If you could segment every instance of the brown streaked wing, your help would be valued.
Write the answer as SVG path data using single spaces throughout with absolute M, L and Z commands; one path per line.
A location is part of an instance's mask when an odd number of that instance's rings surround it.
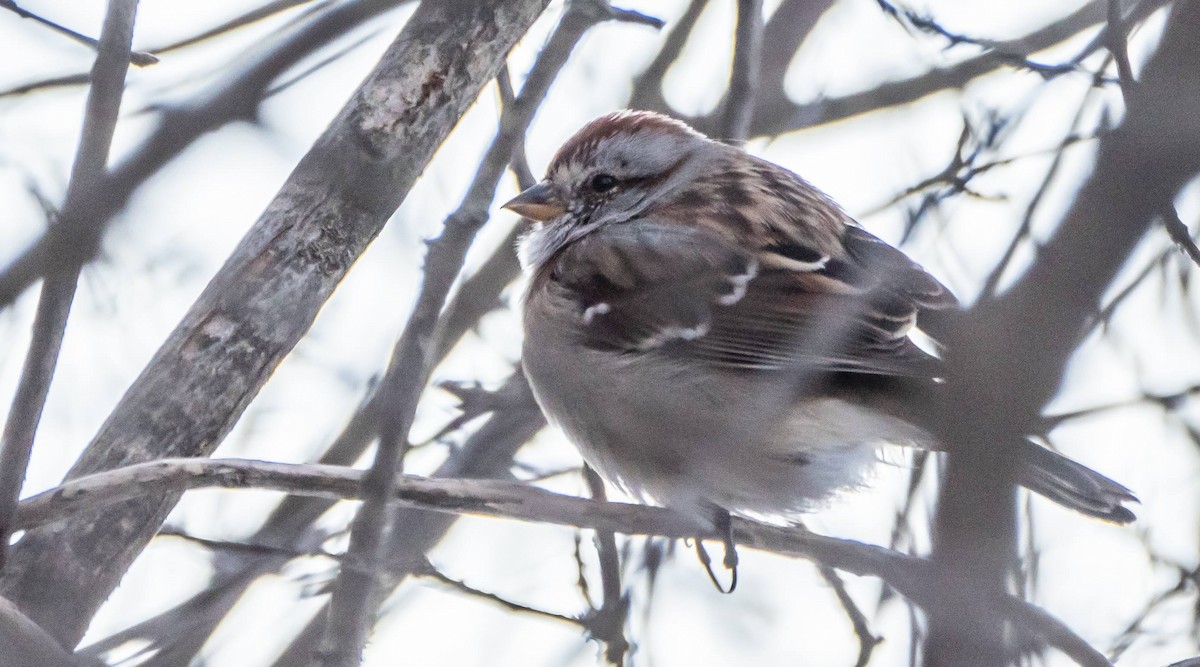
M 773 246 L 755 256 L 698 227 L 640 220 L 606 227 L 571 245 L 555 261 L 553 281 L 579 317 L 585 346 L 626 351 L 656 350 L 686 363 L 708 363 L 719 367 L 766 371 L 841 371 L 915 377 L 936 377 L 939 361 L 917 348 L 906 336 L 920 306 L 905 293 L 886 286 L 925 283 L 914 278 L 882 284 L 872 267 L 861 267 L 852 255 L 840 260 L 815 261 L 804 249 Z M 904 270 L 924 271 L 893 248 L 905 261 Z M 781 267 L 810 266 L 803 270 Z
M 806 272 L 777 269 L 766 271 L 749 284 L 745 297 L 736 304 L 714 310 L 711 329 L 705 337 L 689 342 L 686 354 L 722 367 L 775 371 L 816 372 L 836 371 L 911 377 L 937 377 L 940 362 L 917 347 L 906 335 L 917 312 L 917 307 L 869 290 L 852 289 L 818 271 Z
M 551 277 L 552 286 L 570 305 L 584 333 L 584 344 L 598 349 L 649 350 L 677 341 L 686 342 L 698 339 L 710 330 L 715 307 L 743 288 L 756 268 L 751 254 L 695 227 L 639 220 L 606 226 L 572 244 L 556 257 Z

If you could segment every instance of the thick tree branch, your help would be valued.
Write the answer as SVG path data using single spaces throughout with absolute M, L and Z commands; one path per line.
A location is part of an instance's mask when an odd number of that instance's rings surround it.
M 78 267 L 65 267 L 61 270 L 50 272 L 42 287 L 33 326 L 33 336 L 13 403 L 0 444 L 0 568 L 4 563 L 11 534 L 10 519 L 17 503 L 44 406 L 54 374 L 79 275 Z M 117 120 L 129 62 L 138 0 L 109 0 L 96 59 L 90 77 L 92 84 L 86 101 L 81 136 L 67 189 L 64 208 L 78 208 L 79 198 L 103 176 Z
M 465 12 L 450 12 L 444 3 L 423 3 L 374 71 L 298 166 L 266 211 L 124 397 L 71 472 L 70 477 L 163 457 L 207 455 L 221 441 L 273 370 L 310 325 L 324 301 L 399 204 L 434 151 L 500 65 L 509 48 L 542 10 L 538 0 L 485 0 Z M 176 499 L 172 496 L 116 506 L 99 515 L 85 513 L 66 524 L 28 533 L 12 552 L 11 569 L 0 583 L 7 596 L 65 645 L 75 645 L 93 614 L 155 531 Z M 359 2 L 336 7 L 336 19 L 319 18 L 322 28 L 301 30 L 309 41 L 275 49 L 267 64 L 252 65 L 248 84 L 240 78 L 216 91 L 233 97 L 200 106 L 207 112 L 179 131 L 186 136 L 230 117 L 231 109 L 249 109 L 276 72 L 305 52 L 391 5 Z M 103 181 L 117 187 L 143 170 L 127 166 Z M 168 130 L 148 145 L 174 150 L 184 145 Z M 52 593 L 45 588 L 46 581 L 57 582 Z
M 0 655 L 0 667 L 25 667 L 33 665 L 40 667 L 71 667 L 77 664 L 69 653 L 42 629 L 22 614 L 18 608 L 5 598 L 0 597 L 0 646 L 4 647 Z

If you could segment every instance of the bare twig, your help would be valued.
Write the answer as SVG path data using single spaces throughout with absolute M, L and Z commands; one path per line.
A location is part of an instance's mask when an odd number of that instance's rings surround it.
M 521 268 L 515 252 L 517 241 L 527 228 L 523 218 L 513 228 L 492 254 L 475 272 L 465 279 L 443 310 L 432 337 L 433 359 L 441 360 L 470 328 L 485 314 L 498 306 L 498 300 L 503 289 L 520 275 Z M 537 182 L 530 170 L 526 156 L 524 136 L 515 141 L 509 165 L 517 180 L 519 189 L 523 190 L 533 186 Z M 514 104 L 515 96 L 506 65 L 497 77 L 502 107 L 507 108 Z
M 24 501 L 18 514 L 20 526 L 31 526 L 61 519 L 82 508 L 106 505 L 136 496 L 210 487 L 267 489 L 322 497 L 357 498 L 363 493 L 364 471 L 334 466 L 286 464 L 234 459 L 166 459 L 79 478 Z M 463 513 L 617 532 L 678 538 L 721 538 L 712 528 L 665 508 L 598 501 L 561 495 L 530 486 L 484 480 L 435 479 L 400 475 L 393 486 L 393 502 L 443 513 Z M 933 573 L 929 561 L 850 540 L 826 537 L 807 531 L 733 519 L 734 534 L 739 545 L 812 560 L 855 574 L 881 577 L 902 594 L 928 608 L 938 604 L 930 579 Z M 981 596 L 973 602 L 998 608 L 1028 636 L 1044 640 L 1086 666 L 1109 666 L 1108 661 L 1054 618 L 1034 606 L 1005 594 L 989 603 Z
M 606 660 L 612 665 L 619 667 L 625 664 L 625 656 L 631 646 L 623 633 L 628 613 L 628 605 L 622 594 L 620 559 L 614 533 L 609 530 L 596 530 L 596 541 L 599 554 L 603 597 L 601 605 L 587 620 L 587 625 L 593 636 L 604 644 Z M 592 498 L 603 502 L 607 501 L 603 479 L 591 467 L 584 465 L 583 474 Z
M 986 54 L 1006 64 L 1014 65 L 1039 74 L 1048 79 L 1067 73 L 1081 70 L 1081 56 L 1059 64 L 1045 64 L 1030 60 L 1026 54 L 1006 50 L 1000 41 L 978 38 L 948 30 L 930 16 L 921 15 L 911 10 L 899 8 L 886 0 L 876 0 L 882 9 L 902 25 L 913 28 L 924 33 L 939 36 L 947 40 L 949 47 L 967 44 L 982 48 Z
M 1177 247 L 1187 255 L 1196 265 L 1200 266 L 1200 248 L 1192 237 L 1191 233 L 1186 225 L 1182 222 L 1174 205 L 1170 205 L 1163 208 L 1161 214 L 1163 218 L 1163 223 L 1170 237 Z
M 159 47 L 150 49 L 151 52 L 158 55 L 190 46 L 210 39 L 252 24 L 298 6 L 312 3 L 316 0 L 272 0 L 265 4 L 187 38 Z
M 1038 188 L 1025 208 L 1022 221 L 1002 256 L 984 281 L 981 291 L 982 298 L 990 298 L 995 295 L 1001 280 L 1021 246 L 1030 236 L 1035 215 L 1056 177 L 1065 157 L 1066 148 L 1074 143 L 1089 102 L 1096 89 L 1089 87 L 1085 92 L 1071 123 L 1072 133 L 1063 139 Z
M 77 42 L 99 51 L 104 40 L 103 33 L 100 41 L 91 38 L 22 8 L 13 0 L 0 0 L 0 8 L 7 9 L 15 13 L 20 17 L 32 20 Z M 157 63 L 159 59 L 149 53 L 129 51 L 126 55 L 126 63 L 141 67 Z
M 42 90 L 88 84 L 89 80 L 89 74 L 83 73 L 55 77 L 18 85 L 0 92 L 0 98 L 18 96 Z
M 515 373 L 498 392 L 521 396 L 521 401 L 506 402 L 506 409 L 493 414 L 475 433 L 438 468 L 435 475 L 442 478 L 506 478 L 515 453 L 519 447 L 545 426 L 545 420 L 535 402 L 522 373 Z M 453 524 L 457 517 L 423 511 L 403 509 L 397 512 L 393 523 L 391 543 L 387 549 L 386 573 L 388 577 L 385 588 L 397 585 L 423 562 L 426 552 L 435 545 Z M 282 667 L 308 662 L 320 641 L 324 627 L 322 611 L 292 642 L 276 663 Z M 294 525 L 289 516 L 277 512 L 278 526 Z
M 510 167 L 517 181 L 519 189 L 524 190 L 536 184 L 537 180 L 532 173 L 528 162 L 524 137 L 522 137 L 515 145 L 510 161 Z M 506 64 L 496 78 L 502 107 L 511 107 L 515 102 L 515 93 L 512 86 L 511 76 Z
M 832 588 L 848 618 L 859 641 L 859 655 L 854 667 L 866 667 L 869 662 L 874 649 L 882 640 L 871 631 L 868 620 L 846 589 L 845 583 L 837 572 L 832 568 L 826 565 L 820 565 L 819 569 L 823 578 Z
M 134 54 L 153 59 L 157 62 L 157 56 L 175 50 L 191 46 L 265 19 L 294 7 L 315 2 L 317 0 L 273 0 L 266 4 L 197 34 L 163 46 L 149 49 L 147 53 Z M 22 95 L 41 90 L 66 86 L 87 84 L 88 74 L 80 73 L 35 81 L 19 85 L 5 91 L 0 91 L 0 98 L 11 96 Z M 412 0 L 397 0 L 401 3 Z
M 724 116 L 720 125 L 721 131 L 718 137 L 728 143 L 743 143 L 747 137 L 755 108 L 755 98 L 759 83 L 763 37 L 763 9 L 761 0 L 738 0 L 738 14 L 735 41 L 735 50 L 730 85 L 725 101 Z
M 870 90 L 838 97 L 823 98 L 798 104 L 791 101 L 781 85 L 764 88 L 761 92 L 750 135 L 774 135 L 835 121 L 871 111 L 910 103 L 941 90 L 961 88 L 974 79 L 1009 65 L 1008 61 L 986 53 L 945 68 L 937 69 L 906 79 L 884 83 Z M 1049 47 L 1105 21 L 1104 0 L 1094 0 L 1066 16 L 1019 38 L 995 43 L 996 49 L 1007 53 L 1029 54 Z M 1127 20 L 1131 22 L 1140 21 L 1166 4 L 1169 0 L 1151 0 L 1136 4 Z M 1103 47 L 1099 42 L 1085 46 L 1074 60 L 1078 60 Z M 708 120 L 701 119 L 687 119 L 699 128 L 709 129 Z M 768 23 L 767 32 L 770 36 L 773 20 Z M 773 43 L 769 38 L 765 43 L 769 46 Z
M 1171 588 L 1159 592 L 1150 599 L 1143 610 L 1121 631 L 1109 652 L 1112 660 L 1119 660 L 1122 656 L 1137 639 L 1142 636 L 1143 628 L 1151 613 L 1175 597 L 1188 592 L 1192 587 L 1196 572 L 1185 571 L 1180 571 L 1180 575 Z
M 0 569 L 5 561 L 11 530 L 10 520 L 17 503 L 45 402 L 55 370 L 79 275 L 78 267 L 65 267 L 60 271 L 52 271 L 43 285 L 33 325 L 34 333 L 0 446 Z M 129 59 L 138 0 L 109 0 L 96 59 L 90 76 L 92 83 L 87 99 L 81 136 L 67 190 L 64 208 L 79 207 L 78 200 L 104 173 L 120 106 Z
M 430 563 L 426 563 L 425 567 L 418 570 L 414 574 L 434 580 L 444 584 L 461 593 L 493 603 L 513 612 L 529 614 L 542 618 L 563 622 L 578 627 L 586 627 L 579 619 L 536 608 L 507 599 L 499 595 L 473 587 L 460 580 L 455 579 L 441 572 Z
M 1162 394 L 1146 392 L 1139 396 L 1125 400 L 1047 416 L 1044 419 L 1044 431 L 1049 431 L 1067 421 L 1086 417 L 1109 411 L 1148 404 L 1158 405 L 1165 410 L 1177 409 L 1189 398 L 1200 395 L 1200 385 L 1194 385 L 1175 392 Z
M 1163 270 L 1171 259 L 1176 256 L 1176 250 L 1169 247 L 1166 251 L 1162 252 L 1152 261 L 1147 263 L 1135 277 L 1107 302 L 1092 315 L 1080 336 L 1081 340 L 1097 327 L 1106 326 L 1121 305 L 1158 270 Z

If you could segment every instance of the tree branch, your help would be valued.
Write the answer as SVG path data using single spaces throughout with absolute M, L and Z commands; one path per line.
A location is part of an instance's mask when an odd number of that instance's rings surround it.
M 75 41 L 98 51 L 102 50 L 104 41 L 103 28 L 100 41 L 98 41 L 24 9 L 17 5 L 14 0 L 0 0 L 0 8 L 7 9 L 15 13 L 22 18 L 32 20 Z M 127 65 L 132 64 L 139 67 L 155 64 L 159 61 L 155 56 L 144 52 L 134 52 L 127 50 L 125 58 Z
M 71 481 L 24 501 L 18 513 L 19 526 L 32 527 L 63 519 L 79 511 L 147 495 L 210 487 L 264 489 L 330 498 L 361 498 L 365 471 L 334 466 L 286 464 L 234 459 L 166 459 L 103 472 Z M 606 502 L 561 495 L 523 484 L 483 480 L 437 479 L 403 475 L 395 479 L 392 500 L 403 506 L 454 514 L 469 514 L 617 532 L 628 535 L 653 535 L 675 538 L 721 538 L 712 529 L 672 510 L 648 506 Z M 936 605 L 930 561 L 855 541 L 822 536 L 803 530 L 734 519 L 735 537 L 739 545 L 815 561 L 857 575 L 881 577 L 897 591 L 925 607 Z M 1005 594 L 988 603 L 988 598 L 976 597 L 973 602 L 1000 608 L 1023 632 L 1067 653 L 1080 664 L 1098 666 L 1110 665 L 1106 659 L 1062 625 L 1036 607 Z
M 620 558 L 614 532 L 609 530 L 596 530 L 595 539 L 600 562 L 602 593 L 601 605 L 587 620 L 587 625 L 591 630 L 593 636 L 605 646 L 604 656 L 610 664 L 619 667 L 625 664 L 625 656 L 631 647 L 623 632 L 628 614 L 628 600 L 622 596 L 621 571 Z M 599 474 L 585 464 L 583 474 L 592 499 L 603 502 L 607 501 L 604 483 Z
M 1007 665 L 1011 654 L 995 617 L 971 600 L 1005 591 L 1007 567 L 1014 552 L 1011 442 L 1037 430 L 1042 408 L 1058 388 L 1064 368 L 1105 290 L 1162 208 L 1200 168 L 1200 81 L 1193 75 L 1200 67 L 1200 49 L 1193 37 L 1200 28 L 1200 5 L 1184 2 L 1174 8 L 1157 51 L 1144 68 L 1142 79 L 1130 95 L 1124 123 L 1100 141 L 1096 166 L 1054 237 L 1040 249 L 1039 260 L 1004 296 L 983 301 L 962 319 L 948 343 L 950 373 L 938 438 L 952 446 L 946 479 L 938 505 L 934 548 L 939 604 L 930 609 L 929 661 L 935 665 Z
M 10 520 L 18 500 L 44 406 L 54 374 L 79 275 L 78 267 L 65 267 L 49 274 L 42 288 L 33 325 L 33 336 L 0 446 L 0 569 L 4 563 L 11 534 Z M 96 59 L 90 77 L 92 84 L 86 101 L 81 136 L 67 189 L 64 208 L 78 208 L 78 198 L 103 177 L 118 116 L 130 54 L 138 0 L 109 0 Z
M 248 541 L 277 548 L 275 553 L 227 553 L 215 563 L 219 566 L 207 590 L 171 609 L 78 651 L 77 655 L 95 659 L 116 647 L 131 642 L 146 643 L 147 667 L 166 667 L 193 662 L 197 653 L 246 588 L 261 576 L 279 569 L 288 559 L 280 554 L 310 551 L 327 537 L 323 531 L 313 531 L 313 524 L 337 499 L 322 497 L 291 495 L 283 499 L 264 524 Z M 506 478 L 515 451 L 546 424 L 522 376 L 518 371 L 498 390 L 492 415 L 458 448 L 454 449 L 433 475 L 437 478 Z M 396 512 L 388 571 L 396 585 L 422 564 L 425 553 L 435 545 L 459 517 L 455 515 L 419 510 L 402 509 Z M 355 444 L 357 438 L 369 439 L 363 424 L 365 412 L 360 410 L 322 458 L 322 463 L 347 466 L 356 461 L 367 443 Z M 276 662 L 281 667 L 307 663 L 315 653 L 324 629 L 324 609 L 320 610 Z
M 248 67 L 184 104 L 166 109 L 156 128 L 129 157 L 80 195 L 78 207 L 61 211 L 60 223 L 45 233 L 0 273 L 0 307 L 10 304 L 20 293 L 54 266 L 82 265 L 91 259 L 111 218 L 125 206 L 134 191 L 162 167 L 202 135 L 231 122 L 254 118 L 261 96 L 276 77 L 302 59 L 347 31 L 389 9 L 402 0 L 358 0 L 337 6 L 318 16 L 283 40 L 280 45 L 265 52 Z
M 728 143 L 740 143 L 747 139 L 754 110 L 755 99 L 759 84 L 759 75 L 761 67 L 763 36 L 763 9 L 761 0 L 738 0 L 737 24 L 735 35 L 735 50 L 730 83 L 725 101 L 723 118 L 720 124 L 721 132 L 717 137 Z
M 544 96 L 582 35 L 593 25 L 610 16 L 607 3 L 597 0 L 576 0 L 569 5 L 513 104 L 503 108 L 499 129 L 459 207 L 445 221 L 441 235 L 430 243 L 424 278 L 414 310 L 394 350 L 390 366 L 381 384 L 381 403 L 388 408 L 380 424 L 380 437 L 370 475 L 366 477 L 367 492 L 352 527 L 350 544 L 329 607 L 327 630 L 321 657 L 325 665 L 357 665 L 371 624 L 383 556 L 391 524 L 390 507 L 391 484 L 402 463 L 415 410 L 433 365 L 433 337 L 442 308 L 478 230 L 485 224 L 495 189 Z
M 286 184 L 125 396 L 70 473 L 71 477 L 162 457 L 207 455 L 219 443 L 278 364 L 308 328 L 325 300 L 402 200 L 431 155 L 501 64 L 505 54 L 542 9 L 540 0 L 484 0 L 467 12 L 448 12 L 445 3 L 423 3 L 369 77 L 294 171 Z M 120 505 L 99 515 L 85 513 L 65 524 L 29 533 L 13 548 L 11 566 L 0 585 L 9 597 L 64 645 L 75 645 L 91 617 L 153 534 L 176 499 L 172 496 Z M 321 43 L 389 7 L 390 3 L 356 3 L 338 6 L 292 38 L 241 77 L 218 88 L 217 93 L 233 95 L 233 99 L 208 101 L 198 107 L 217 119 L 189 114 L 190 126 L 158 131 L 143 150 L 180 147 L 201 128 L 212 127 L 252 102 L 277 71 Z M 103 183 L 133 185 L 148 160 L 158 165 L 167 157 L 158 153 L 117 170 Z M 56 581 L 54 596 L 44 595 L 46 581 Z
M 42 629 L 22 614 L 18 608 L 5 598 L 0 597 L 0 646 L 3 646 L 3 652 L 0 656 L 0 665 L 7 667 L 21 667 L 31 665 L 42 667 L 71 667 L 77 664 L 69 653 Z
M 456 451 L 436 470 L 435 476 L 441 478 L 489 479 L 506 477 L 516 451 L 545 425 L 545 419 L 534 400 L 522 373 L 513 375 L 497 393 L 504 396 L 504 407 L 496 409 L 490 418 Z M 456 516 L 414 509 L 400 509 L 394 517 L 391 543 L 387 549 L 388 587 L 395 587 L 423 563 L 427 552 L 440 540 L 455 522 Z M 322 635 L 325 613 L 323 609 L 307 627 L 299 633 L 275 664 L 281 667 L 304 663 L 311 658 Z M 277 525 L 286 525 L 291 517 L 283 513 L 283 504 L 273 517 L 281 518 Z

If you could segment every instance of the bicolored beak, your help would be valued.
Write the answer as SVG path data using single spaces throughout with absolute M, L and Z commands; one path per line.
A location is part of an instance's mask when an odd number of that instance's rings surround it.
M 523 216 L 539 222 L 545 222 L 557 217 L 566 212 L 566 205 L 554 191 L 549 182 L 543 181 L 526 190 L 502 206 Z

